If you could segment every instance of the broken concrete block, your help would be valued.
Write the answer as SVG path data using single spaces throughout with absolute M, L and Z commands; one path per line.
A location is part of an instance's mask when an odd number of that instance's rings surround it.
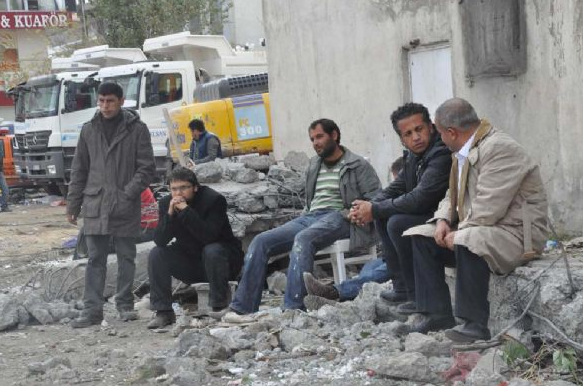
M 54 320 L 50 313 L 48 309 L 48 304 L 42 300 L 40 296 L 34 293 L 30 293 L 27 297 L 23 304 L 25 308 L 39 323 L 44 324 L 50 324 L 54 322 Z
M 306 347 L 317 347 L 325 344 L 325 341 L 314 334 L 308 331 L 300 330 L 289 328 L 284 328 L 280 333 L 279 338 L 281 346 L 285 351 L 290 352 L 296 347 L 302 345 Z
M 290 151 L 284 158 L 284 165 L 288 168 L 293 170 L 297 172 L 303 173 L 306 171 L 309 164 L 309 157 L 303 152 L 294 151 Z
M 221 164 L 224 170 L 224 174 L 230 178 L 239 170 L 245 168 L 245 167 L 244 163 L 236 162 L 226 162 Z
M 506 381 L 505 377 L 498 373 L 492 372 L 491 370 L 487 370 L 480 368 L 476 368 L 469 373 L 468 377 L 467 375 L 465 386 L 485 386 L 498 385 L 503 382 Z
M 429 381 L 430 376 L 429 371 L 429 363 L 427 357 L 419 353 L 413 352 L 407 352 L 399 354 L 391 353 L 386 355 L 380 354 L 369 357 L 365 361 L 365 367 L 372 370 L 376 373 L 393 378 L 398 378 L 421 382 Z
M 272 157 L 265 155 L 260 155 L 258 156 L 254 156 L 246 157 L 242 160 L 246 167 L 258 171 L 265 171 L 269 169 L 271 165 L 275 165 L 275 161 Z
M 193 330 L 188 329 L 181 333 L 177 339 L 178 341 L 177 354 L 192 357 L 199 357 L 213 359 L 224 360 L 228 358 L 230 354 L 230 350 L 218 339 L 209 335 Z
M 0 331 L 3 331 L 17 327 L 19 323 L 19 309 L 23 307 L 12 297 L 7 295 L 0 295 Z
M 244 184 L 247 184 L 252 183 L 258 181 L 258 174 L 255 170 L 247 168 L 239 168 L 234 171 L 231 177 L 233 181 Z
M 287 277 L 284 273 L 279 271 L 275 271 L 266 279 L 268 286 L 269 291 L 277 295 L 282 295 L 285 291 L 287 281 Z
M 272 165 L 269 169 L 267 176 L 268 178 L 272 178 L 282 182 L 287 179 L 297 178 L 298 177 L 298 173 L 293 171 L 290 169 L 283 166 L 276 165 Z
M 219 163 L 211 162 L 200 164 L 195 166 L 194 171 L 197 177 L 199 183 L 214 183 L 218 182 L 222 179 L 223 171 L 222 167 Z
M 443 335 L 434 336 L 417 333 L 411 333 L 406 336 L 404 344 L 406 352 L 418 352 L 428 356 L 449 356 L 451 352 L 452 341 L 445 339 Z M 436 339 L 436 337 L 443 338 L 440 340 Z
M 247 213 L 257 213 L 262 211 L 266 208 L 262 197 L 246 196 L 247 197 L 242 197 L 238 199 L 237 204 L 237 208 L 241 211 Z

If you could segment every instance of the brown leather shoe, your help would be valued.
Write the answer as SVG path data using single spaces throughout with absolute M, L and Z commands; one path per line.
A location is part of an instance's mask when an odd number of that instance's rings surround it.
M 333 300 L 339 300 L 339 294 L 335 287 L 331 284 L 325 284 L 316 279 L 312 274 L 308 272 L 304 272 L 303 275 L 304 283 L 308 294 L 318 296 L 326 299 Z

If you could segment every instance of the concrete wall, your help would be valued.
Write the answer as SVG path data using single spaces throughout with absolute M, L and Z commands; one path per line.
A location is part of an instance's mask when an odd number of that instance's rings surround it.
M 263 19 L 262 0 L 235 0 L 229 12 L 229 17 L 224 23 L 224 34 L 231 44 L 244 46 L 247 43 L 255 44 L 257 50 L 260 46 L 258 40 L 265 37 Z
M 307 136 L 307 128 L 312 119 L 328 117 L 337 121 L 342 131 L 342 142 L 353 150 L 370 158 L 379 175 L 385 182 L 388 167 L 393 159 L 400 155 L 402 148 L 390 125 L 390 112 L 408 100 L 407 80 L 408 76 L 404 62 L 411 40 L 418 39 L 422 46 L 448 41 L 451 46 L 454 94 L 472 101 L 479 115 L 507 131 L 523 144 L 540 164 L 550 199 L 551 215 L 556 226 L 562 231 L 580 233 L 583 225 L 583 155 L 578 134 L 583 126 L 583 90 L 581 78 L 583 55 L 583 4 L 577 0 L 534 0 L 526 2 L 527 70 L 520 76 L 466 80 L 459 5 L 457 0 L 422 0 L 413 2 L 405 0 L 263 0 L 264 16 L 268 47 L 275 155 L 279 160 L 291 149 L 305 151 L 313 155 Z

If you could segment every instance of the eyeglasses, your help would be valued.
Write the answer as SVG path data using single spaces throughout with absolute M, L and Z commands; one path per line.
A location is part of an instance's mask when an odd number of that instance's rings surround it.
M 184 192 L 189 189 L 193 187 L 193 185 L 182 185 L 178 186 L 175 186 L 170 188 L 171 192 L 175 193 L 178 192 Z

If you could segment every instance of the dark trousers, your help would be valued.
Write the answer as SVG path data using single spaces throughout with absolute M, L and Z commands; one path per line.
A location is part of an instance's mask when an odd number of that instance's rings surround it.
M 174 247 L 155 247 L 150 251 L 148 268 L 150 287 L 150 301 L 152 310 L 161 311 L 167 311 L 172 310 L 172 299 L 171 278 L 174 277 L 187 284 L 202 282 L 208 282 L 210 289 L 209 298 L 210 306 L 214 308 L 224 308 L 228 306 L 230 292 L 228 281 L 236 277 L 240 267 L 231 267 L 230 261 L 235 259 L 233 255 L 237 253 L 230 247 L 222 243 L 213 243 L 205 246 L 201 252 L 186 252 Z
M 104 290 L 106 278 L 107 260 L 109 251 L 110 235 L 86 235 L 86 240 L 88 252 L 88 260 L 85 275 L 84 307 L 87 312 L 98 314 L 102 312 L 104 299 Z M 132 291 L 135 272 L 135 263 L 136 251 L 135 238 L 129 237 L 115 237 L 114 240 L 118 262 L 117 283 L 117 292 L 115 298 L 116 306 L 118 310 L 133 310 L 134 304 L 134 300 Z
M 451 297 L 445 280 L 444 266 L 451 266 L 456 267 L 455 302 L 455 316 L 487 327 L 489 316 L 489 307 L 488 296 L 490 272 L 489 267 L 485 260 L 472 252 L 465 246 L 455 245 L 454 251 L 439 247 L 433 238 L 413 236 L 413 249 L 416 284 L 416 296 L 417 310 L 422 313 L 452 315 Z
M 386 219 L 375 220 L 375 226 L 382 243 L 384 253 L 383 253 L 389 272 L 389 276 L 392 281 L 394 291 L 399 292 L 406 292 L 408 300 L 415 301 L 415 280 L 413 262 L 411 237 L 402 237 L 403 232 L 412 227 L 418 225 L 425 223 L 431 216 L 430 214 L 417 215 L 403 214 L 395 214 Z

